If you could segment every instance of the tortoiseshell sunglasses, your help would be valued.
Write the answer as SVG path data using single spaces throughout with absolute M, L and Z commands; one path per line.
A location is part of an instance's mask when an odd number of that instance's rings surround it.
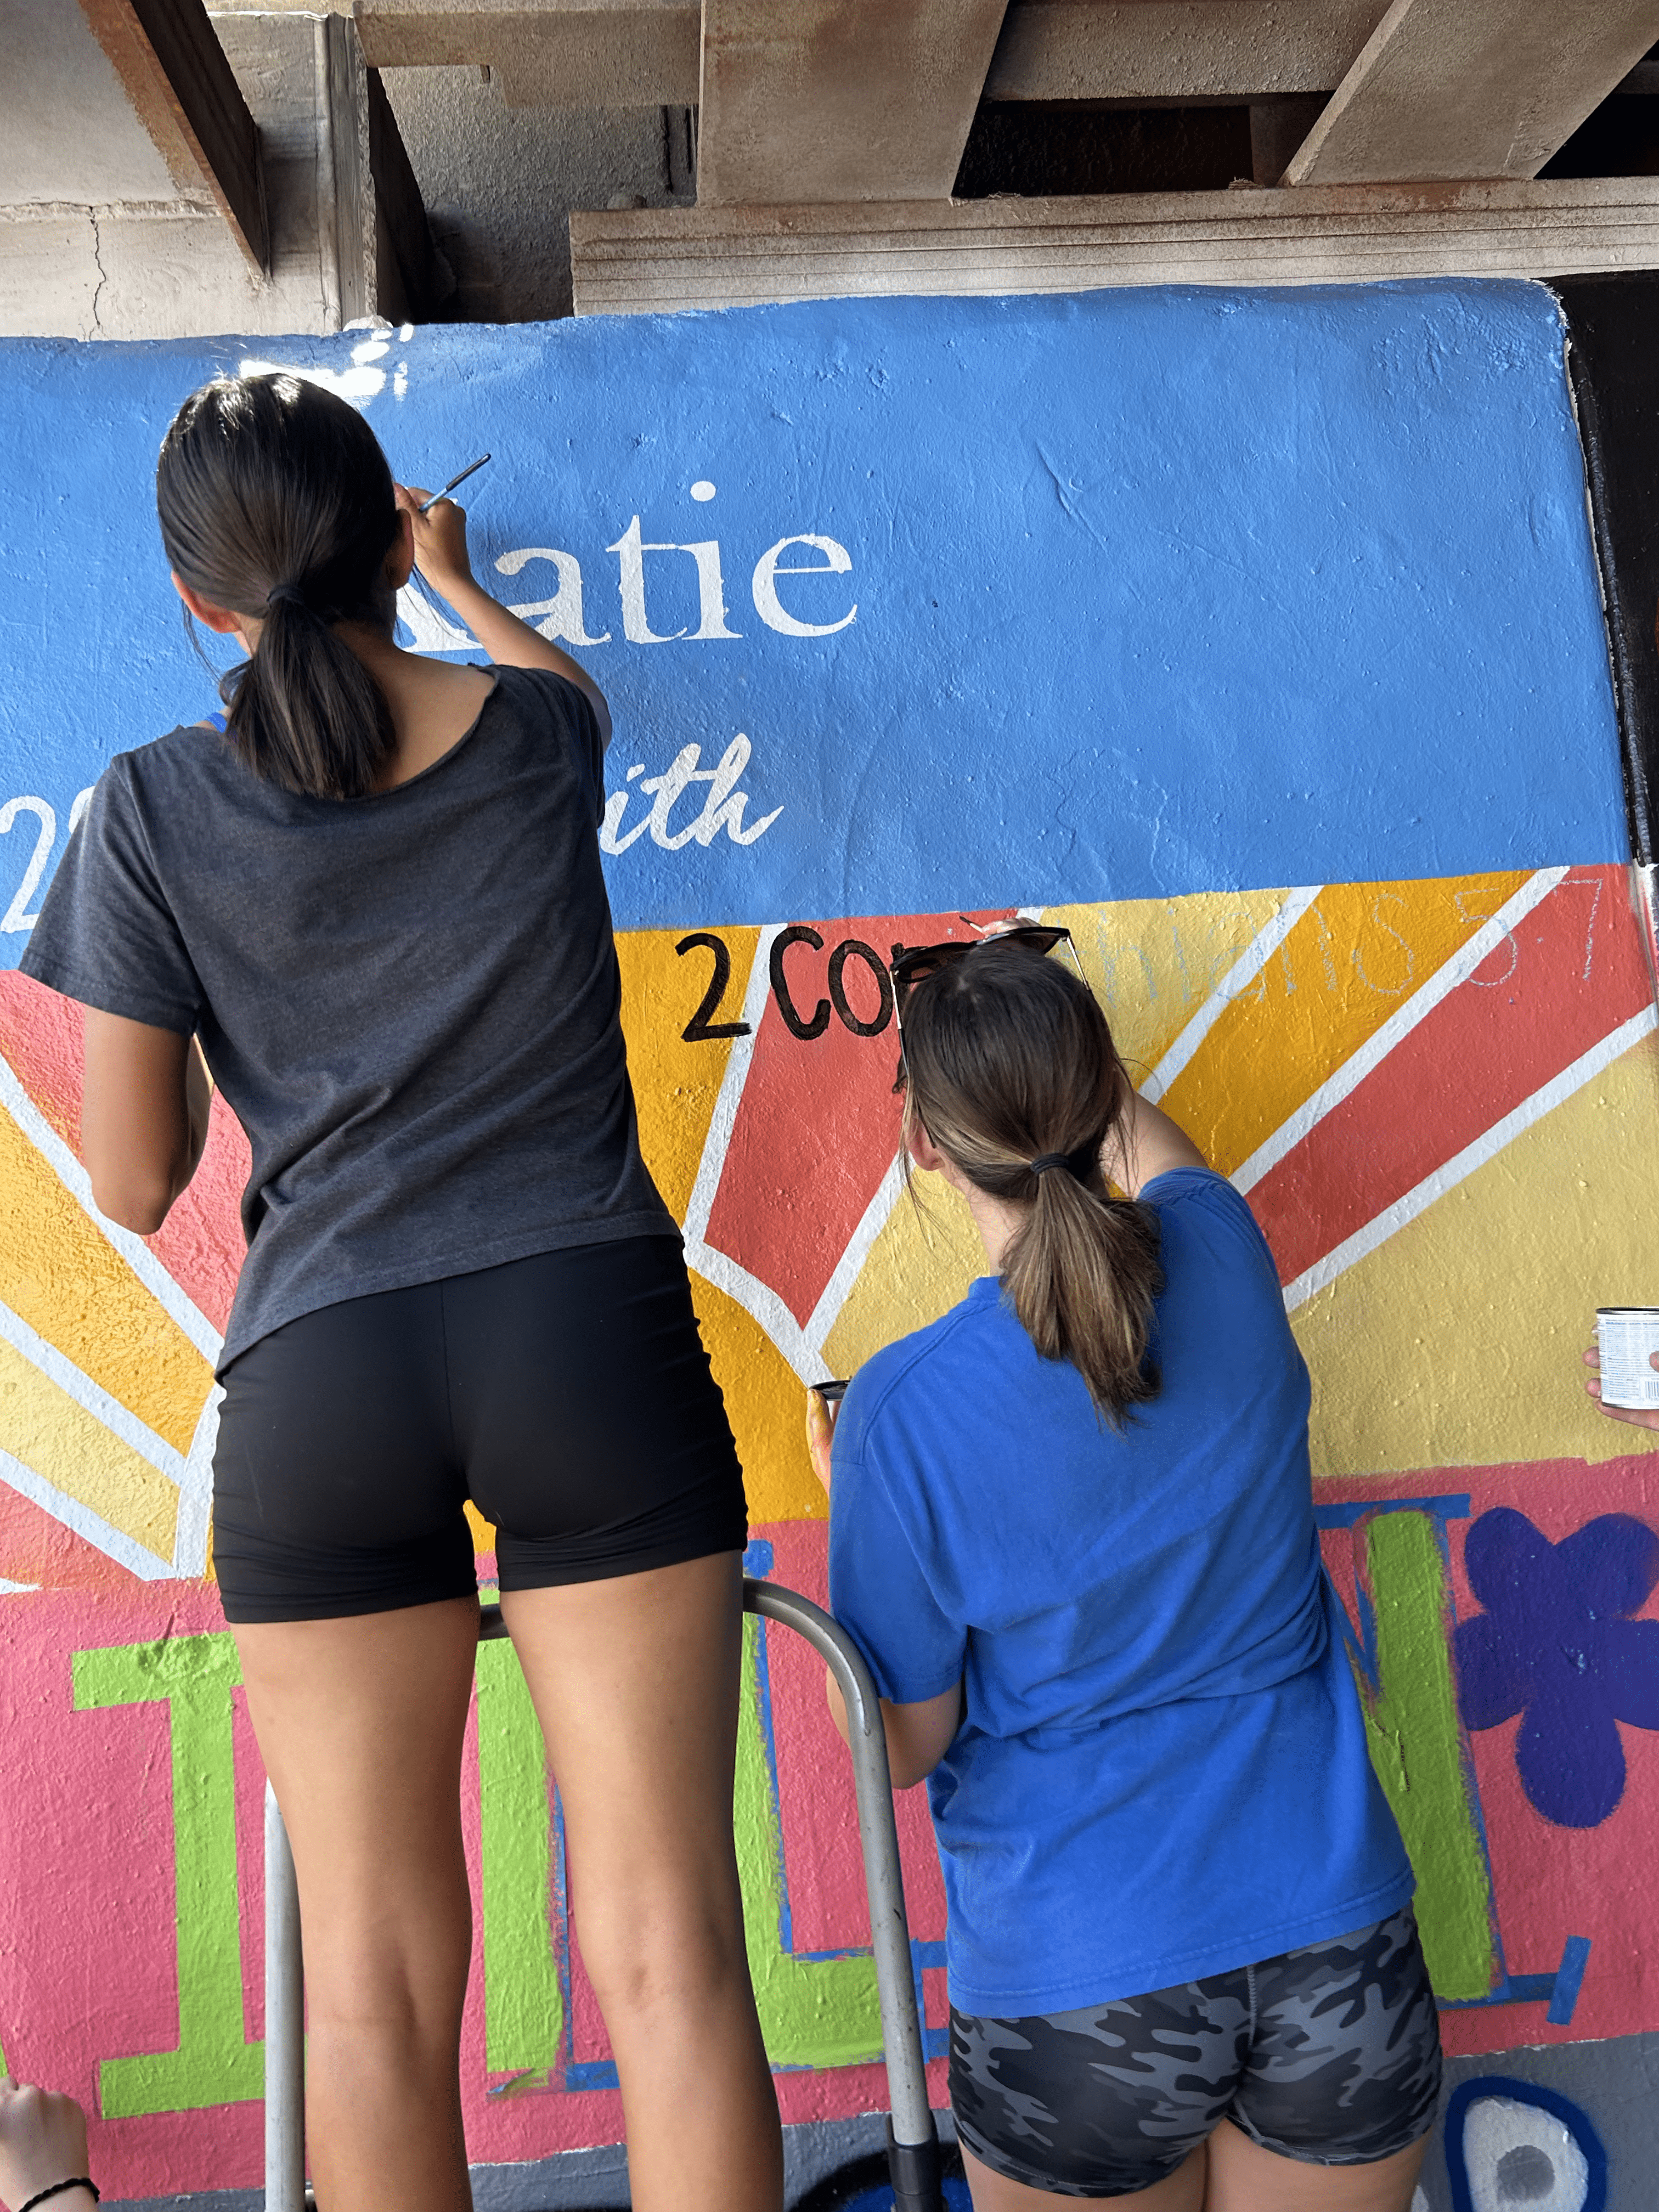
M 1068 927 L 1019 923 L 1011 927 L 966 940 L 950 940 L 930 945 L 907 948 L 896 955 L 890 965 L 894 993 L 895 1022 L 902 1040 L 904 996 L 919 983 L 988 944 L 1012 945 L 1045 957 L 1063 943 L 1080 978 L 1082 974 Z

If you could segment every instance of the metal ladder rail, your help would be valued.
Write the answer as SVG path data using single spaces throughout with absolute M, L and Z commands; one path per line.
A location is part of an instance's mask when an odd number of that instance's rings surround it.
M 929 2103 L 884 1734 L 876 1687 L 861 1653 L 828 1613 L 807 1598 L 766 1581 L 744 1578 L 744 1609 L 801 1633 L 828 1664 L 846 1702 L 889 2087 L 888 2155 L 896 2212 L 944 2212 L 939 2143 Z M 305 2180 L 303 1984 L 298 1898 L 293 1859 L 280 1809 L 268 1784 L 265 1807 L 265 2212 L 304 2212 L 308 2200 Z M 479 1640 L 499 1638 L 507 1632 L 498 1605 L 483 1607 Z

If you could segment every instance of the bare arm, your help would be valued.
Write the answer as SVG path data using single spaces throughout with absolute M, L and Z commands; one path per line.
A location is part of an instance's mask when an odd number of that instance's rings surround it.
M 1122 1141 L 1115 1152 L 1108 1150 L 1107 1168 L 1118 1187 L 1132 1198 L 1138 1196 L 1142 1187 L 1156 1176 L 1176 1169 L 1208 1166 L 1201 1153 L 1176 1122 L 1157 1107 L 1131 1091 L 1121 1125 Z
M 155 1232 L 197 1170 L 207 1136 L 211 1094 L 210 1081 L 197 1042 L 167 1030 L 88 1008 L 85 1016 L 85 1073 L 81 1150 L 97 1206 L 109 1218 L 141 1236 Z
M 612 729 L 607 703 L 600 689 L 573 658 L 499 604 L 473 578 L 466 544 L 465 510 L 450 500 L 440 500 L 425 516 L 417 510 L 428 494 L 420 488 L 396 486 L 397 504 L 410 515 L 416 567 L 423 578 L 471 629 L 493 661 L 502 665 L 550 670 L 568 680 L 586 693 L 598 718 L 602 742 L 608 746 Z
M 85 2175 L 88 2167 L 86 2124 L 82 2109 L 71 2097 L 50 2093 L 0 2075 L 0 2195 L 9 2205 L 21 2205 L 70 2179 Z M 95 2200 L 88 2189 L 76 2188 L 52 2197 L 52 2212 L 89 2212 Z
M 960 1682 L 935 1698 L 911 1704 L 895 1704 L 881 1699 L 892 1787 L 904 1790 L 926 1778 L 939 1763 L 961 1727 L 964 1708 L 963 1687 Z M 827 1700 L 831 1716 L 843 1740 L 850 1742 L 849 1726 L 842 1695 L 832 1675 L 826 1674 Z
M 925 1778 L 937 1766 L 960 1728 L 964 1708 L 962 1683 L 932 1699 L 904 1705 L 881 1700 L 893 1787 L 905 1789 Z M 810 1387 L 806 1394 L 808 1453 L 827 1493 L 831 1480 L 831 1454 L 835 1415 L 829 1402 Z M 826 1697 L 832 1719 L 844 1741 L 851 1741 L 844 1699 L 833 1675 L 826 1672 Z

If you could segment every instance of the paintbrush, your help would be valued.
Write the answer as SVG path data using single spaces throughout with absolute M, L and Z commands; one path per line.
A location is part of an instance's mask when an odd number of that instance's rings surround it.
M 487 452 L 453 478 L 440 490 L 422 503 L 417 511 L 423 515 L 440 500 L 447 496 L 469 477 L 481 468 L 492 458 Z

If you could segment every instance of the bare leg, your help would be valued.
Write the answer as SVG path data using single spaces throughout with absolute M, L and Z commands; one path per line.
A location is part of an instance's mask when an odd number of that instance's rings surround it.
M 1263 2149 L 1239 2129 L 1224 2120 L 1210 2139 L 1210 2180 L 1203 2212 L 1409 2212 L 1414 2186 L 1427 2149 L 1429 2136 L 1391 2157 L 1365 2166 L 1326 2166 L 1304 2164 Z
M 963 2154 L 975 2212 L 1056 2212 L 1056 2207 L 1079 2202 L 1012 2181 L 978 2161 L 964 2148 Z M 1111 2199 L 1150 2212 L 1203 2212 L 1209 2201 L 1206 2197 L 1206 2145 L 1200 2144 L 1173 2174 L 1144 2191 Z
M 732 1796 L 741 1639 L 740 1567 L 735 1553 L 615 1578 L 503 1595 L 503 1607 L 541 1723 L 562 1796 L 574 1911 L 584 1962 L 599 1996 L 617 2059 L 627 2120 L 632 2202 L 636 2212 L 779 2212 L 782 2197 L 781 2127 L 749 1979 L 732 1831 Z
M 244 1626 L 235 1631 L 256 1735 L 294 1845 L 300 1893 L 308 2008 L 307 2136 L 319 2200 L 331 2212 L 467 2212 L 471 2201 L 459 2090 L 459 2038 L 471 1948 L 471 1911 L 459 1815 L 460 1756 L 477 1649 L 478 1607 L 470 1597 L 347 1620 Z

